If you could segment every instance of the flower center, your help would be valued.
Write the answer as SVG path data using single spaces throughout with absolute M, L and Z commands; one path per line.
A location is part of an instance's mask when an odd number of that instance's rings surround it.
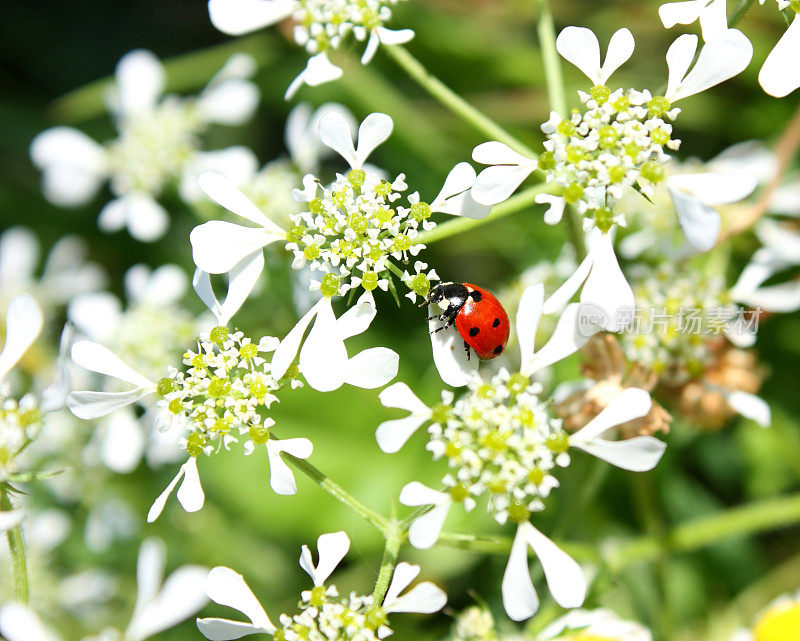
M 754 628 L 754 641 L 794 641 L 797 637 L 798 631 L 800 631 L 800 604 L 796 604 L 787 608 L 777 609 L 764 615 Z

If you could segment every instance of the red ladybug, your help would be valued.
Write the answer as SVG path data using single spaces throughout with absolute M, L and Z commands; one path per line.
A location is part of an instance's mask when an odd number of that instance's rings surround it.
M 487 360 L 495 358 L 503 352 L 509 338 L 510 328 L 508 316 L 502 305 L 494 295 L 485 289 L 469 283 L 441 283 L 433 288 L 428 297 L 427 302 L 442 309 L 442 313 L 428 318 L 441 320 L 445 324 L 433 331 L 439 331 L 449 328 L 455 323 L 457 331 L 463 339 L 468 353 L 471 347 L 481 359 Z

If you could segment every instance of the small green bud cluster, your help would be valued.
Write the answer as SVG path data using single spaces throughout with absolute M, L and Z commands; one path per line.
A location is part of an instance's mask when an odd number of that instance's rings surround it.
M 657 268 L 641 266 L 634 273 L 633 285 L 637 306 L 630 329 L 621 336 L 622 349 L 629 360 L 644 365 L 658 375 L 661 381 L 670 385 L 678 385 L 702 375 L 713 359 L 713 343 L 736 322 L 740 308 L 732 302 L 722 277 L 710 277 L 697 270 L 676 268 L 675 263 L 663 263 Z
M 309 54 L 314 54 L 339 47 L 344 37 L 351 33 L 359 42 L 367 39 L 372 30 L 387 23 L 392 17 L 391 7 L 400 0 L 297 0 L 293 18 L 297 24 L 294 31 L 295 42 L 299 45 L 305 47 Z
M 171 369 L 166 376 L 158 380 L 156 390 L 161 397 L 158 406 L 165 412 L 161 420 L 185 423 L 190 431 L 182 443 L 190 456 L 208 455 L 222 447 L 228 448 L 231 444 L 244 440 L 246 450 L 267 442 L 273 422 L 268 416 L 269 407 L 279 399 L 274 395 L 288 381 L 297 386 L 297 381 L 289 381 L 297 372 L 290 373 L 280 381 L 275 381 L 270 372 L 271 365 L 263 353 L 273 351 L 278 343 L 277 339 L 265 336 L 256 344 L 239 331 L 231 331 L 226 327 L 215 327 L 204 337 L 199 338 L 197 351 L 189 350 L 183 356 L 184 370 Z
M 547 181 L 560 184 L 562 197 L 586 217 L 587 226 L 595 226 L 605 232 L 622 220 L 613 209 L 628 189 L 636 188 L 649 197 L 665 176 L 664 165 L 669 158 L 666 149 L 676 150 L 680 142 L 672 139 L 672 127 L 663 118 L 673 119 L 678 113 L 665 98 L 634 90 L 611 90 L 605 86 L 594 86 L 588 94 L 579 91 L 583 109 L 574 109 L 568 119 L 555 115 L 541 127 L 548 137 L 544 144 L 545 150 L 539 157 L 538 167 L 547 173 Z
M 388 289 L 392 271 L 400 271 L 394 261 L 406 264 L 424 249 L 424 245 L 416 242 L 420 229 L 429 230 L 435 227 L 430 206 L 418 200 L 416 193 L 408 197 L 409 206 L 405 207 L 398 203 L 407 187 L 402 174 L 391 183 L 361 169 L 352 169 L 345 175 L 339 175 L 331 186 L 322 190 L 322 195 L 309 201 L 308 210 L 291 216 L 293 226 L 289 229 L 286 248 L 294 253 L 293 267 L 298 270 L 307 266 L 323 275 L 319 283 L 312 282 L 312 288 L 318 288 L 324 296 L 332 297 L 360 287 L 366 291 Z M 413 293 L 430 290 L 430 275 L 422 272 L 417 260 L 413 273 L 402 279 Z
M 120 136 L 108 144 L 108 156 L 110 168 L 112 190 L 116 193 L 139 191 L 158 196 L 167 184 L 177 179 L 188 162 L 200 148 L 199 135 L 205 127 L 192 100 L 169 97 L 152 109 L 129 115 L 119 122 Z
M 303 593 L 299 604 L 300 612 L 293 616 L 282 614 L 279 619 L 280 626 L 272 638 L 281 641 L 347 641 L 356 639 L 360 641 L 377 641 L 392 633 L 388 625 L 387 615 L 381 607 L 373 605 L 372 596 L 362 596 L 352 593 L 346 598 L 339 598 L 338 592 L 335 586 L 318 586 Z
M 0 482 L 5 481 L 8 475 L 14 471 L 14 459 L 29 439 L 34 439 L 42 424 L 42 414 L 36 397 L 32 394 L 27 394 L 18 401 L 10 396 L 10 387 L 3 382 L 0 386 Z
M 472 509 L 478 496 L 488 496 L 488 508 L 498 522 L 528 520 L 531 512 L 544 510 L 544 500 L 558 483 L 551 473 L 555 467 L 569 465 L 569 440 L 558 419 L 551 418 L 539 397 L 542 387 L 521 373 L 511 374 L 504 370 L 487 382 L 478 376 L 470 383 L 467 393 L 456 401 L 450 392 L 442 393 L 442 403 L 433 408 L 428 431 L 431 438 L 427 447 L 436 459 L 446 458 L 451 472 L 442 480 L 454 502 L 465 502 L 465 509 Z

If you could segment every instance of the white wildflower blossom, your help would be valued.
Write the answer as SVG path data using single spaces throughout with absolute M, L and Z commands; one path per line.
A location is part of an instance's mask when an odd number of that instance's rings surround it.
M 698 45 L 696 36 L 684 35 L 675 40 L 667 53 L 669 72 L 667 91 L 662 97 L 645 90 L 611 89 L 607 84 L 610 75 L 633 54 L 634 40 L 629 30 L 622 28 L 612 36 L 605 61 L 601 67 L 599 42 L 592 31 L 580 27 L 567 27 L 557 36 L 557 49 L 563 57 L 577 66 L 594 84 L 588 93 L 579 92 L 582 107 L 567 114 L 553 113 L 542 129 L 548 137 L 544 152 L 536 159 L 529 158 L 496 141 L 485 143 L 474 149 L 474 161 L 490 166 L 478 176 L 472 191 L 479 203 L 496 204 L 508 198 L 531 172 L 540 169 L 546 173 L 546 179 L 557 187 L 557 196 L 539 195 L 536 202 L 550 205 L 545 220 L 551 225 L 559 221 L 566 205 L 574 206 L 584 218 L 586 230 L 596 227 L 606 233 L 614 224 L 625 225 L 626 212 L 618 211 L 617 205 L 626 191 L 635 189 L 650 198 L 656 185 L 665 179 L 665 165 L 670 157 L 668 152 L 678 148 L 680 142 L 673 138 L 672 122 L 681 111 L 673 104 L 682 99 L 701 92 L 740 73 L 748 65 L 753 48 L 742 33 L 729 28 L 702 48 L 696 63 L 690 70 Z M 693 219 L 694 208 L 678 207 L 678 212 L 690 243 L 702 250 L 708 249 L 716 239 L 719 225 Z M 718 200 L 701 197 L 709 190 L 705 186 L 684 181 L 684 185 L 675 185 L 675 191 L 687 193 L 706 205 L 714 205 Z
M 228 34 L 238 35 L 262 28 L 290 18 L 294 21 L 294 40 L 311 55 L 305 70 L 292 82 L 285 95 L 289 100 L 303 84 L 314 86 L 337 79 L 342 75 L 342 70 L 330 61 L 328 55 L 330 51 L 339 49 L 350 38 L 367 43 L 361 59 L 363 64 L 367 64 L 374 56 L 380 44 L 389 45 L 409 42 L 415 34 L 411 29 L 391 30 L 385 26 L 392 19 L 392 7 L 400 0 L 209 0 L 208 7 L 211 20 L 215 27 Z
M 169 224 L 168 213 L 156 200 L 167 186 L 180 186 L 180 194 L 190 203 L 200 198 L 192 178 L 202 168 L 219 172 L 239 181 L 254 172 L 255 162 L 252 152 L 242 146 L 208 153 L 201 150 L 201 136 L 210 124 L 236 125 L 245 122 L 255 110 L 259 97 L 257 87 L 247 79 L 254 72 L 255 62 L 244 53 L 233 56 L 197 97 L 161 96 L 165 83 L 165 72 L 160 62 L 149 51 L 137 50 L 124 55 L 116 67 L 116 86 L 108 93 L 108 102 L 115 119 L 119 137 L 101 146 L 77 129 L 60 126 L 41 133 L 32 142 L 30 152 L 34 163 L 43 171 L 43 194 L 53 204 L 70 207 L 86 205 L 107 179 L 115 198 L 103 207 L 98 222 L 102 230 L 111 232 L 126 228 L 134 238 L 146 242 L 157 240 L 165 233 Z
M 610 610 L 574 610 L 561 617 L 549 625 L 536 637 L 537 641 L 575 641 L 597 639 L 601 639 L 609 641 L 652 641 L 652 633 L 642 625 L 636 622 L 622 620 Z
M 295 641 L 310 639 L 333 641 L 344 638 L 353 638 L 365 641 L 376 641 L 392 634 L 388 616 L 398 612 L 431 614 L 438 611 L 446 605 L 447 598 L 444 591 L 426 580 L 405 591 L 420 572 L 420 567 L 403 562 L 397 565 L 382 603 L 375 603 L 372 596 L 362 596 L 353 592 L 348 596 L 341 596 L 335 585 L 327 583 L 330 576 L 349 550 L 350 542 L 344 531 L 321 535 L 318 540 L 318 563 L 314 564 L 311 552 L 307 546 L 302 547 L 300 565 L 313 581 L 313 587 L 300 593 L 299 613 L 293 615 L 281 614 L 275 626 L 240 574 L 226 567 L 217 567 L 210 572 L 206 584 L 206 592 L 209 598 L 216 603 L 234 608 L 246 616 L 250 622 L 216 618 L 197 619 L 198 630 L 210 641 L 225 641 L 259 633 L 267 634 L 278 640 Z
M 800 592 L 781 595 L 776 599 L 761 612 L 757 616 L 751 627 L 737 630 L 730 641 L 792 641 L 800 627 Z

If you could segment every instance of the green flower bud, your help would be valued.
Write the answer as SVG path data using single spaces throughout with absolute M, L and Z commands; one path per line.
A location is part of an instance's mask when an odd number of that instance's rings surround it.
M 671 138 L 670 133 L 663 128 L 660 127 L 653 130 L 650 134 L 651 140 L 662 147 L 668 143 Z
M 606 207 L 602 207 L 594 212 L 594 218 L 596 226 L 604 233 L 609 231 L 613 225 L 613 213 L 611 209 Z
M 547 447 L 554 453 L 561 453 L 566 452 L 569 448 L 569 438 L 565 432 L 556 432 L 549 436 L 546 443 Z
M 192 432 L 187 438 L 186 449 L 188 454 L 193 457 L 196 457 L 203 453 L 203 449 L 207 444 L 208 440 L 206 436 L 197 432 Z
M 609 149 L 615 146 L 619 139 L 618 133 L 614 127 L 610 125 L 606 125 L 599 128 L 598 132 L 599 138 L 599 146 L 605 149 Z
M 402 233 L 395 236 L 393 246 L 396 251 L 408 251 L 412 245 L 411 239 L 405 234 Z
M 585 159 L 585 154 L 582 148 L 577 145 L 566 145 L 566 155 L 569 162 L 573 164 L 576 164 Z
M 229 335 L 229 328 L 221 326 L 215 326 L 210 332 L 209 337 L 212 342 L 221 347 L 227 339 Z
M 286 236 L 287 242 L 295 243 L 299 243 L 307 232 L 307 228 L 303 225 L 295 225 L 290 227 L 288 231 Z
M 162 377 L 157 383 L 157 392 L 161 397 L 165 397 L 168 394 L 177 390 L 177 385 L 175 381 L 171 378 L 167 377 Z
M 572 204 L 576 203 L 582 198 L 584 191 L 582 186 L 576 183 L 571 183 L 564 191 L 563 196 L 566 202 Z
M 564 119 L 557 125 L 557 132 L 565 137 L 569 137 L 575 134 L 576 129 L 575 125 L 569 119 Z
M 419 202 L 412 205 L 410 209 L 410 214 L 412 218 L 419 222 L 428 219 L 431 215 L 431 208 L 427 203 L 423 202 Z
M 247 343 L 240 348 L 239 352 L 241 357 L 245 359 L 251 359 L 256 357 L 258 353 L 257 345 L 253 343 Z
M 372 291 L 377 288 L 379 278 L 377 273 L 373 271 L 363 272 L 361 286 L 367 291 Z
M 374 214 L 374 217 L 382 224 L 388 223 L 394 217 L 395 213 L 394 209 L 382 207 Z
M 621 95 L 611 103 L 611 107 L 617 112 L 624 112 L 629 108 L 630 104 L 630 98 L 626 95 Z
M 330 298 L 338 294 L 340 285 L 340 278 L 336 275 L 332 273 L 327 273 L 322 278 L 320 286 L 320 291 L 323 296 Z
M 432 409 L 431 420 L 433 423 L 437 423 L 444 426 L 453 416 L 453 410 L 452 406 L 439 403 Z
M 324 209 L 324 205 L 322 199 L 316 198 L 308 203 L 309 211 L 314 214 L 318 215 L 323 213 Z
M 593 99 L 600 105 L 604 104 L 608 100 L 610 96 L 611 92 L 610 88 L 604 85 L 594 85 L 590 90 L 590 94 Z
M 653 183 L 657 183 L 664 179 L 665 175 L 665 170 L 661 165 L 654 161 L 648 161 L 642 165 L 640 172 L 643 178 Z
M 229 393 L 231 385 L 229 381 L 226 379 L 215 377 L 210 382 L 207 389 L 209 396 L 216 398 L 220 398 L 225 396 Z
M 552 170 L 556 165 L 555 156 L 553 152 L 549 151 L 544 151 L 539 155 L 538 160 L 538 168 L 544 171 Z
M 365 182 L 366 174 L 363 169 L 351 169 L 347 175 L 347 179 L 350 184 L 356 189 L 360 189 Z
M 311 593 L 309 601 L 311 605 L 318 608 L 322 606 L 326 599 L 326 588 L 323 586 L 316 586 L 311 589 Z
M 181 399 L 176 398 L 169 402 L 168 406 L 168 410 L 173 414 L 179 414 L 183 409 L 183 403 Z
M 648 111 L 651 115 L 658 117 L 663 116 L 666 112 L 670 110 L 671 105 L 669 100 L 662 96 L 655 96 L 647 103 Z
M 518 501 L 512 501 L 508 508 L 509 520 L 515 523 L 521 523 L 529 520 L 530 516 L 530 512 L 525 505 Z
M 545 477 L 544 471 L 539 468 L 535 467 L 530 470 L 527 476 L 528 480 L 535 485 L 538 485 L 542 483 Z
M 467 487 L 460 483 L 449 489 L 450 496 L 453 501 L 458 503 L 462 502 L 469 497 L 469 491 Z
M 430 282 L 426 275 L 422 273 L 418 273 L 407 284 L 410 290 L 419 296 L 420 296 L 426 299 L 430 291 Z
M 310 261 L 317 259 L 320 255 L 320 250 L 318 246 L 314 244 L 311 244 L 304 248 L 303 253 L 305 260 Z
M 352 230 L 358 234 L 363 234 L 367 229 L 369 225 L 368 219 L 356 211 L 348 216 L 347 223 Z
M 263 425 L 254 425 L 249 428 L 248 433 L 249 438 L 257 445 L 263 445 L 269 440 L 270 432 L 269 428 Z
M 375 630 L 386 623 L 388 619 L 384 610 L 379 606 L 372 606 L 365 612 L 365 624 L 369 629 Z
M 618 183 L 622 181 L 625 177 L 627 173 L 626 169 L 620 165 L 614 165 L 609 170 L 609 178 L 612 183 Z
M 520 373 L 515 373 L 509 377 L 509 380 L 507 385 L 510 392 L 515 396 L 525 391 L 530 384 L 530 379 L 526 376 Z

